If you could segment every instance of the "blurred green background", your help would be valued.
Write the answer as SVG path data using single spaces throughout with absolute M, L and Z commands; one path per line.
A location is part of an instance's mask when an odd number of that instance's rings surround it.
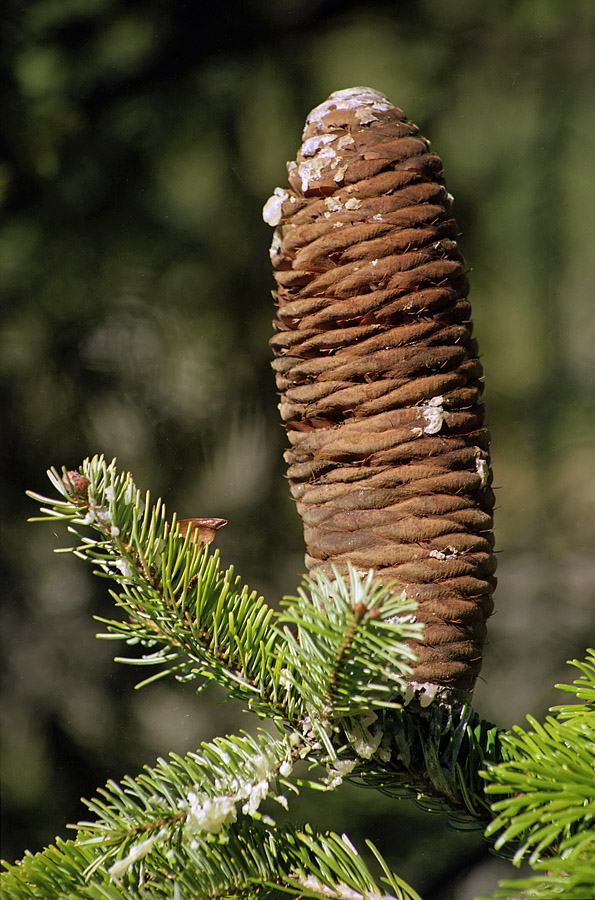
M 470 272 L 474 318 L 486 375 L 487 422 L 492 429 L 500 580 L 476 705 L 484 716 L 507 726 L 556 702 L 553 683 L 573 677 L 563 664 L 595 641 L 595 320 L 591 287 L 595 280 L 595 4 L 590 0 L 424 0 L 361 2 L 286 0 L 208 4 L 161 0 L 10 0 L 3 5 L 2 192 L 0 377 L 3 391 L 2 480 L 3 855 L 10 860 L 41 847 L 86 812 L 78 797 L 173 750 L 182 752 L 217 734 L 253 725 L 213 690 L 197 699 L 190 688 L 163 682 L 135 693 L 129 689 L 141 675 L 112 662 L 114 645 L 96 641 L 92 615 L 110 613 L 106 586 L 73 557 L 51 552 L 68 541 L 60 529 L 25 523 L 37 509 L 24 490 L 49 491 L 44 472 L 49 465 L 75 467 L 89 453 L 112 457 L 181 516 L 224 516 L 230 523 L 217 537 L 222 556 L 272 603 L 295 589 L 304 566 L 301 526 L 284 482 L 283 447 L 268 345 L 273 311 L 268 250 L 271 237 L 260 210 L 275 186 L 285 184 L 285 161 L 295 157 L 306 113 L 334 90 L 360 84 L 382 90 L 416 122 L 442 157 Z M 350 788 L 331 796 L 303 796 L 295 815 L 376 842 L 390 861 L 429 900 L 468 900 L 513 873 L 508 864 L 491 857 L 480 836 L 448 832 L 443 818 L 425 815 L 411 806 Z

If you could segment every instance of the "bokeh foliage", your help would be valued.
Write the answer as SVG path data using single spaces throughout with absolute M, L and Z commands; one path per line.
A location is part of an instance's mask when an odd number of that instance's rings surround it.
M 284 162 L 295 155 L 305 114 L 335 89 L 364 83 L 384 92 L 420 126 L 443 159 L 469 266 L 476 328 L 483 356 L 499 509 L 496 515 L 500 584 L 477 706 L 504 726 L 547 707 L 566 658 L 582 655 L 592 625 L 595 530 L 595 318 L 593 311 L 595 192 L 591 162 L 595 148 L 595 5 L 589 0 L 497 0 L 487 5 L 464 0 L 234 2 L 216 5 L 160 0 L 7 0 L 2 9 L 4 69 L 2 191 L 0 376 L 5 397 L 3 438 L 3 564 L 5 857 L 35 849 L 80 815 L 77 797 L 170 749 L 182 751 L 237 724 L 212 698 L 179 700 L 159 685 L 129 697 L 130 674 L 110 664 L 109 648 L 95 642 L 90 616 L 108 609 L 104 593 L 71 558 L 52 556 L 57 538 L 24 522 L 33 511 L 23 491 L 43 489 L 48 465 L 73 466 L 95 451 L 113 457 L 182 516 L 215 515 L 231 520 L 217 538 L 223 557 L 272 602 L 295 589 L 302 567 L 301 526 L 287 496 L 281 456 L 283 445 L 267 343 L 271 330 L 269 230 L 260 219 L 262 203 L 285 178 Z M 480 843 L 444 832 L 443 823 L 416 816 L 406 807 L 374 805 L 357 791 L 348 807 L 352 837 L 358 827 L 354 810 L 361 806 L 362 832 L 386 840 L 382 852 L 408 858 L 394 865 L 428 897 L 449 897 L 445 884 L 486 852 Z M 324 826 L 340 828 L 345 809 L 327 810 Z M 424 852 L 425 838 L 441 851 Z

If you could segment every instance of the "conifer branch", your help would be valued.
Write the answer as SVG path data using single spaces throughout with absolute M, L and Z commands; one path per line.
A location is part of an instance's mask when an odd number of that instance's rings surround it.
M 112 594 L 124 617 L 104 620 L 107 638 L 140 646 L 142 655 L 121 661 L 157 667 L 158 674 L 198 680 L 199 688 L 214 679 L 253 711 L 274 721 L 278 732 L 220 738 L 183 757 L 173 755 L 133 777 L 110 783 L 86 804 L 97 820 L 78 823 L 75 842 L 60 841 L 37 856 L 28 855 L 2 878 L 7 896 L 13 898 L 180 898 L 206 896 L 271 897 L 279 893 L 350 900 L 380 897 L 379 890 L 347 839 L 289 827 L 278 828 L 260 806 L 266 798 L 284 805 L 304 784 L 332 791 L 346 778 L 395 796 L 409 796 L 427 809 L 448 811 L 456 826 L 484 828 L 500 852 L 516 851 L 515 862 L 527 855 L 536 873 L 547 872 L 561 893 L 540 893 L 543 876 L 512 884 L 527 896 L 579 898 L 580 885 L 593 883 L 592 861 L 595 802 L 592 775 L 594 733 L 595 653 L 591 650 L 574 685 L 558 687 L 577 696 L 579 703 L 557 707 L 542 726 L 530 718 L 531 731 L 502 732 L 435 685 L 420 685 L 410 680 L 422 627 L 415 619 L 416 603 L 386 585 L 349 567 L 346 574 L 317 572 L 276 613 L 229 569 L 220 571 L 218 554 L 180 530 L 175 515 L 168 521 L 163 503 L 141 495 L 128 474 L 121 475 L 100 456 L 84 462 L 79 472 L 48 473 L 59 499 L 30 495 L 43 504 L 43 520 L 65 521 L 78 542 L 73 551 L 118 585 Z M 324 768 L 304 781 L 292 769 L 300 758 Z M 394 897 L 416 896 L 381 864 Z M 503 797 L 490 807 L 492 794 Z
M 189 531 L 183 538 L 175 514 L 169 522 L 160 498 L 152 506 L 148 492 L 143 499 L 130 474 L 118 475 L 115 465 L 98 456 L 83 462 L 80 472 L 47 472 L 60 497 L 55 500 L 30 492 L 30 496 L 42 503 L 44 516 L 31 521 L 64 520 L 80 542 L 73 552 L 95 565 L 97 574 L 115 580 L 119 590 L 111 592 L 117 605 L 128 615 L 121 619 L 99 619 L 108 629 L 101 637 L 125 641 L 130 646 L 140 645 L 145 651 L 141 657 L 117 657 L 122 662 L 160 667 L 159 672 L 142 683 L 171 674 L 180 679 L 216 680 L 227 688 L 230 697 L 244 701 L 254 713 L 296 723 L 323 705 L 329 720 L 356 714 L 372 706 L 394 706 L 394 693 L 403 688 L 403 679 L 410 671 L 416 655 L 407 642 L 420 638 L 422 626 L 413 621 L 414 602 L 392 592 L 390 586 L 375 586 L 371 573 L 364 582 L 353 572 L 348 586 L 339 575 L 334 581 L 323 575 L 307 580 L 297 597 L 287 600 L 283 614 L 278 615 L 256 594 L 243 585 L 231 567 L 221 572 L 218 553 L 193 540 Z M 92 530 L 99 538 L 80 531 L 82 527 Z
M 102 861 L 116 854 L 120 855 L 139 839 L 152 841 L 156 834 L 166 833 L 172 841 L 202 834 L 219 834 L 225 824 L 234 823 L 240 815 L 257 816 L 261 801 L 270 796 L 286 807 L 288 801 L 279 791 L 282 786 L 295 792 L 296 788 L 286 777 L 291 773 L 295 759 L 295 745 L 287 738 L 276 738 L 261 730 L 256 738 L 244 735 L 222 738 L 203 744 L 200 751 L 190 753 L 183 757 L 173 753 L 169 762 L 160 759 L 155 767 L 147 767 L 134 779 L 127 776 L 119 784 L 112 781 L 98 791 L 98 796 L 84 803 L 99 818 L 94 822 L 79 822 L 77 828 L 84 831 L 86 841 L 98 841 L 105 851 Z
M 406 676 L 410 675 L 416 658 L 415 650 L 403 641 L 415 641 L 421 638 L 423 626 L 416 622 L 414 614 L 417 604 L 395 589 L 395 585 L 375 583 L 371 570 L 363 581 L 352 567 L 346 580 L 335 571 L 333 579 L 322 573 L 306 579 L 296 598 L 285 601 L 285 612 L 281 619 L 289 652 L 299 668 L 307 667 L 308 677 L 300 683 L 299 689 L 306 705 L 321 713 L 326 709 L 332 709 L 335 716 L 347 716 L 361 713 L 362 709 L 378 706 L 385 708 L 401 706 L 394 700 L 395 694 L 404 692 Z
M 278 614 L 236 577 L 232 568 L 221 572 L 217 553 L 181 534 L 175 515 L 168 521 L 163 502 L 140 494 L 129 474 L 118 474 L 115 464 L 96 457 L 84 461 L 79 472 L 47 473 L 59 494 L 58 500 L 30 494 L 41 503 L 45 521 L 65 520 L 79 542 L 74 552 L 95 565 L 98 574 L 115 580 L 114 602 L 126 614 L 120 619 L 101 619 L 108 632 L 99 636 L 142 647 L 141 657 L 119 657 L 120 661 L 158 668 L 144 683 L 172 673 L 178 679 L 216 680 L 255 713 L 273 719 L 292 736 L 296 755 L 306 755 L 327 766 L 327 786 L 336 787 L 345 776 L 394 794 L 418 797 L 428 806 L 451 810 L 458 819 L 487 825 L 489 811 L 477 770 L 502 759 L 497 729 L 482 722 L 469 706 L 461 707 L 434 685 L 416 686 L 406 681 L 415 662 L 415 645 L 424 627 L 415 620 L 416 603 L 391 589 L 391 583 L 376 583 L 371 572 L 363 577 L 351 568 L 346 576 L 319 573 L 306 579 L 296 597 L 288 598 Z
M 49 472 L 50 479 L 61 495 L 57 501 L 31 493 L 32 497 L 42 502 L 46 520 L 65 519 L 80 542 L 74 552 L 98 567 L 97 573 L 115 580 L 120 590 L 111 593 L 127 618 L 101 620 L 108 628 L 104 638 L 125 640 L 128 645 L 140 645 L 145 652 L 140 658 L 119 657 L 120 661 L 160 667 L 158 673 L 142 683 L 173 673 L 178 679 L 216 680 L 228 689 L 230 696 L 243 700 L 252 711 L 296 725 L 324 706 L 328 722 L 380 705 L 392 705 L 415 656 L 406 641 L 416 640 L 422 627 L 411 620 L 415 604 L 403 597 L 395 596 L 389 587 L 375 588 L 370 574 L 364 584 L 353 572 L 349 588 L 339 576 L 335 583 L 323 576 L 308 580 L 298 596 L 287 602 L 283 614 L 275 614 L 260 597 L 241 584 L 231 568 L 221 573 L 217 554 L 181 535 L 175 515 L 169 523 L 161 499 L 151 506 L 149 494 L 143 500 L 130 475 L 119 475 L 114 466 L 97 457 L 84 461 L 80 472 Z M 81 525 L 99 534 L 99 538 L 81 532 Z M 327 689 L 327 682 L 333 686 L 332 698 Z
M 218 554 L 180 534 L 175 514 L 169 522 L 161 499 L 152 505 L 148 494 L 143 498 L 128 474 L 121 475 L 100 456 L 83 462 L 80 472 L 48 473 L 60 496 L 58 500 L 32 495 L 43 503 L 46 520 L 65 519 L 80 542 L 74 552 L 98 566 L 97 573 L 114 579 L 119 589 L 111 593 L 126 617 L 100 620 L 108 627 L 102 636 L 142 647 L 141 657 L 118 657 L 121 661 L 157 667 L 158 672 L 141 683 L 172 673 L 179 679 L 216 680 L 251 710 L 275 721 L 292 737 L 295 760 L 301 755 L 326 766 L 326 781 L 309 782 L 334 789 L 347 777 L 398 796 L 412 796 L 428 808 L 448 810 L 459 825 L 485 827 L 491 816 L 478 770 L 503 758 L 497 729 L 482 721 L 469 705 L 461 707 L 434 685 L 417 686 L 406 681 L 416 660 L 415 645 L 424 627 L 415 621 L 416 604 L 386 583 L 376 583 L 371 572 L 363 577 L 350 568 L 346 577 L 319 572 L 305 580 L 296 597 L 287 599 L 280 614 L 273 611 L 235 576 L 232 569 L 220 572 Z M 100 535 L 92 538 L 81 525 Z
M 285 896 L 320 898 L 330 900 L 421 900 L 417 893 L 392 873 L 374 846 L 368 843 L 382 870 L 380 880 L 391 893 L 380 887 L 367 865 L 347 837 L 330 832 L 321 833 L 307 826 L 299 828 L 290 825 L 272 830 L 266 823 L 253 821 L 236 828 L 232 826 L 219 836 L 197 836 L 190 842 L 168 841 L 161 832 L 152 839 L 139 842 L 109 870 L 97 862 L 100 849 L 87 842 L 58 840 L 41 854 L 28 854 L 2 876 L 3 896 L 25 900 L 141 900 L 198 900 L 202 898 L 239 898 L 247 900 L 271 900 Z
M 489 838 L 498 835 L 494 848 L 503 849 L 507 843 L 518 845 L 513 860 L 517 865 L 526 857 L 534 870 L 545 874 L 526 879 L 502 883 L 503 890 L 493 896 L 500 898 L 509 897 L 578 900 L 592 895 L 595 884 L 595 708 L 595 651 L 590 649 L 584 662 L 575 660 L 571 663 L 584 673 L 571 685 L 557 685 L 563 691 L 575 694 L 578 703 L 553 707 L 550 712 L 557 713 L 542 724 L 527 716 L 531 731 L 516 727 L 500 736 L 503 744 L 508 749 L 509 759 L 497 765 L 489 766 L 483 774 L 488 782 L 485 793 L 505 796 L 491 806 L 495 816 L 486 833 Z
M 119 587 L 111 596 L 128 617 L 121 619 L 99 619 L 108 629 L 101 637 L 125 641 L 130 646 L 139 645 L 145 651 L 140 658 L 118 658 L 121 662 L 161 667 L 152 679 L 172 674 L 179 679 L 198 679 L 201 684 L 216 680 L 228 689 L 230 696 L 247 702 L 253 711 L 269 714 L 276 703 L 275 683 L 268 678 L 278 634 L 270 625 L 273 613 L 263 599 L 243 585 L 231 566 L 224 573 L 220 570 L 218 552 L 210 553 L 205 545 L 194 540 L 190 529 L 183 538 L 175 515 L 168 521 L 164 504 L 159 498 L 152 506 L 149 493 L 143 498 L 129 474 L 119 475 L 113 461 L 108 466 L 102 456 L 83 461 L 80 473 L 66 473 L 61 478 L 54 468 L 47 473 L 62 497 L 56 501 L 30 492 L 30 496 L 43 503 L 44 520 L 64 519 L 80 542 L 73 552 L 96 566 L 96 574 L 113 579 Z M 81 532 L 82 527 L 92 530 L 98 537 Z
M 416 697 L 400 709 L 388 710 L 380 715 L 372 727 L 382 734 L 378 754 L 349 779 L 391 796 L 410 799 L 426 811 L 447 813 L 454 828 L 483 831 L 492 819 L 491 800 L 486 794 L 486 784 L 480 773 L 488 765 L 507 759 L 507 749 L 501 740 L 502 731 L 479 715 L 469 703 L 462 706 L 450 705 L 443 699 L 423 707 Z

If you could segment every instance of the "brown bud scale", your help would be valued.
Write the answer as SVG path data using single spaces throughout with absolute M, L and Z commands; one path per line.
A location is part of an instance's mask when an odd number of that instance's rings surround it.
M 415 682 L 437 684 L 465 693 L 471 691 L 478 673 L 495 583 L 488 433 L 483 426 L 482 373 L 471 324 L 464 262 L 456 244 L 457 228 L 442 177 L 442 164 L 414 125 L 381 94 L 367 87 L 337 92 L 309 114 L 297 160 L 288 164 L 290 189 L 277 189 L 264 208 L 265 221 L 276 227 L 271 253 L 275 273 L 278 310 L 272 346 L 281 413 L 291 445 L 286 454 L 290 487 L 304 524 L 308 569 L 345 570 L 349 561 L 362 571 L 372 568 L 386 581 L 393 580 L 420 603 L 418 618 L 425 623 L 424 640 L 413 676 Z
M 228 524 L 228 520 L 222 518 L 212 517 L 195 517 L 191 518 L 181 519 L 178 522 L 180 536 L 185 538 L 190 530 L 192 540 L 198 543 L 202 543 L 208 545 L 212 543 L 218 530 Z
M 76 470 L 69 470 L 62 476 L 62 481 L 68 493 L 74 498 L 87 501 L 88 497 L 88 490 L 90 483 L 88 478 Z

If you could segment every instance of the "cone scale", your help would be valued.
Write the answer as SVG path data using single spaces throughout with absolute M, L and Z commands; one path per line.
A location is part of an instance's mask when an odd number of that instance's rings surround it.
M 478 674 L 495 585 L 489 435 L 483 426 L 482 371 L 472 333 L 465 266 L 456 244 L 457 228 L 442 177 L 442 165 L 416 127 L 381 94 L 368 88 L 354 88 L 334 93 L 308 116 L 298 157 L 288 164 L 289 186 L 275 189 L 262 214 L 275 231 L 270 255 L 275 269 L 277 317 L 271 343 L 282 418 L 291 444 L 285 455 L 291 492 L 304 525 L 307 569 L 345 570 L 349 561 L 360 570 L 374 569 L 378 576 L 419 601 L 417 618 L 425 623 L 423 644 L 415 647 L 419 656 L 412 678 L 413 686 L 443 686 L 457 695 L 469 695 Z

